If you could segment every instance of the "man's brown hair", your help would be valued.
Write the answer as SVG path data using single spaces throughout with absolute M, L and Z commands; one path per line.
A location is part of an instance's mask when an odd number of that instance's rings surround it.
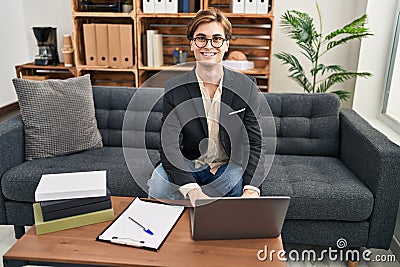
M 220 23 L 224 29 L 225 34 L 225 38 L 230 39 L 232 31 L 232 26 L 230 22 L 227 18 L 223 13 L 223 12 L 218 9 L 214 8 L 208 8 L 210 9 L 202 10 L 198 11 L 196 15 L 191 21 L 188 25 L 187 34 L 187 38 L 192 41 L 194 33 L 199 25 L 202 23 L 206 23 L 215 22 L 213 21 Z

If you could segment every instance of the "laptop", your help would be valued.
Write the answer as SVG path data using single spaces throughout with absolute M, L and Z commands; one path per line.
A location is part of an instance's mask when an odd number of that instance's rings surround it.
M 190 210 L 192 234 L 193 240 L 211 240 L 234 239 L 267 238 L 274 238 L 280 235 L 290 200 L 288 196 L 276 196 L 272 197 L 247 198 L 237 197 L 226 197 L 222 198 L 200 199 L 196 200 L 196 206 Z

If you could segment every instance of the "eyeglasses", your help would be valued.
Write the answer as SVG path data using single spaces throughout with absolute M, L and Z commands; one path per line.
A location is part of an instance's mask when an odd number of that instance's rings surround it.
M 199 48 L 203 48 L 206 46 L 207 46 L 208 41 L 210 41 L 213 48 L 220 48 L 227 39 L 226 38 L 218 37 L 209 38 L 201 37 L 196 37 L 191 40 L 194 41 L 196 46 Z

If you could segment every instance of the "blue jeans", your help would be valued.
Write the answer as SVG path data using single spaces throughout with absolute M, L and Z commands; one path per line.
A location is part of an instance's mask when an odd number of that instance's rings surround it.
M 211 197 L 223 197 L 221 196 L 236 197 L 241 196 L 243 191 L 243 181 L 242 179 L 243 171 L 242 167 L 236 164 L 232 163 L 221 165 L 214 176 L 210 171 L 210 167 L 208 165 L 205 169 L 203 166 L 198 169 L 195 168 L 193 163 L 191 161 L 188 165 L 189 172 L 191 172 L 196 181 L 201 187 L 204 193 Z M 153 172 L 151 177 L 147 183 L 149 190 L 149 197 L 151 198 L 177 200 L 184 199 L 183 195 L 179 192 L 179 186 L 175 185 L 169 181 L 168 176 L 161 163 Z

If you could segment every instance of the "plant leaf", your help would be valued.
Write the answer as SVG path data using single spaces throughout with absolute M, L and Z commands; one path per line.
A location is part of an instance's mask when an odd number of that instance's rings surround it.
M 331 73 L 336 73 L 341 72 L 339 73 L 346 72 L 346 69 L 339 65 L 329 65 L 327 66 L 323 64 L 319 64 L 317 68 L 315 68 L 311 69 L 311 75 L 316 75 L 321 71 L 322 71 L 321 75 L 323 76 L 324 74 L 328 72 Z
M 276 57 L 282 61 L 283 65 L 290 65 L 289 70 L 290 74 L 289 77 L 290 77 L 302 87 L 303 87 L 304 91 L 309 92 L 313 92 L 313 89 L 311 84 L 306 76 L 302 67 L 300 63 L 297 58 L 293 55 L 288 53 L 282 52 L 278 54 L 275 54 L 275 58 Z
M 342 83 L 350 79 L 358 77 L 365 78 L 372 76 L 372 74 L 367 72 L 363 72 L 359 73 L 355 72 L 348 72 L 343 69 L 342 67 L 334 65 L 330 65 L 332 66 L 328 66 L 327 65 L 328 69 L 333 69 L 334 71 L 337 67 L 340 69 L 344 70 L 344 71 L 338 73 L 334 73 L 332 74 L 327 78 L 320 82 L 318 87 L 317 88 L 317 92 L 320 93 L 327 92 L 333 85 L 338 83 Z
M 342 83 L 350 79 L 360 77 L 364 78 L 372 76 L 372 74 L 367 72 L 347 72 L 348 71 L 344 72 L 336 73 L 330 75 L 328 78 L 328 82 L 332 84 L 332 85 L 338 83 Z
M 362 16 L 354 20 L 350 23 L 341 28 L 334 31 L 329 34 L 325 37 L 325 40 L 330 40 L 337 36 L 341 34 L 357 34 L 366 33 L 370 30 L 367 28 L 363 27 L 364 25 L 367 21 L 367 15 L 365 14 Z
M 326 41 L 330 41 L 327 45 L 327 50 L 329 50 L 338 45 L 347 43 L 349 41 L 354 39 L 358 39 L 361 40 L 361 39 L 372 35 L 369 31 L 369 29 L 363 26 L 367 21 L 367 15 L 364 15 L 356 19 L 349 24 L 346 25 L 342 28 L 336 30 L 327 35 L 325 38 Z M 338 40 L 332 40 L 336 37 L 340 36 L 341 35 L 345 35 L 345 36 Z
M 313 18 L 306 13 L 301 12 L 294 10 L 289 10 L 284 13 L 281 17 L 281 22 L 280 24 L 286 33 L 290 38 L 295 40 L 297 44 L 303 43 L 312 44 L 318 34 L 315 29 Z
M 322 82 L 321 82 L 317 88 L 316 92 L 319 93 L 324 93 L 329 89 L 329 85 L 327 80 L 326 80 Z
M 327 48 L 325 49 L 329 50 L 336 46 L 347 43 L 349 41 L 355 39 L 357 39 L 362 40 L 360 39 L 373 35 L 369 33 L 363 33 L 361 34 L 353 34 L 349 36 L 343 38 L 337 41 L 332 41 L 327 44 Z
M 343 90 L 338 90 L 330 92 L 338 95 L 340 100 L 342 101 L 346 101 L 350 98 L 351 94 L 350 92 Z
M 329 72 L 330 73 L 338 73 L 346 72 L 346 69 L 339 65 L 329 65 L 327 66 L 323 64 L 321 64 L 319 65 L 322 70 L 322 71 L 321 75 L 325 75 L 324 74 Z
M 309 44 L 300 43 L 299 46 L 303 51 L 301 53 L 308 59 L 312 62 L 315 62 L 317 58 L 317 53 L 313 46 Z

